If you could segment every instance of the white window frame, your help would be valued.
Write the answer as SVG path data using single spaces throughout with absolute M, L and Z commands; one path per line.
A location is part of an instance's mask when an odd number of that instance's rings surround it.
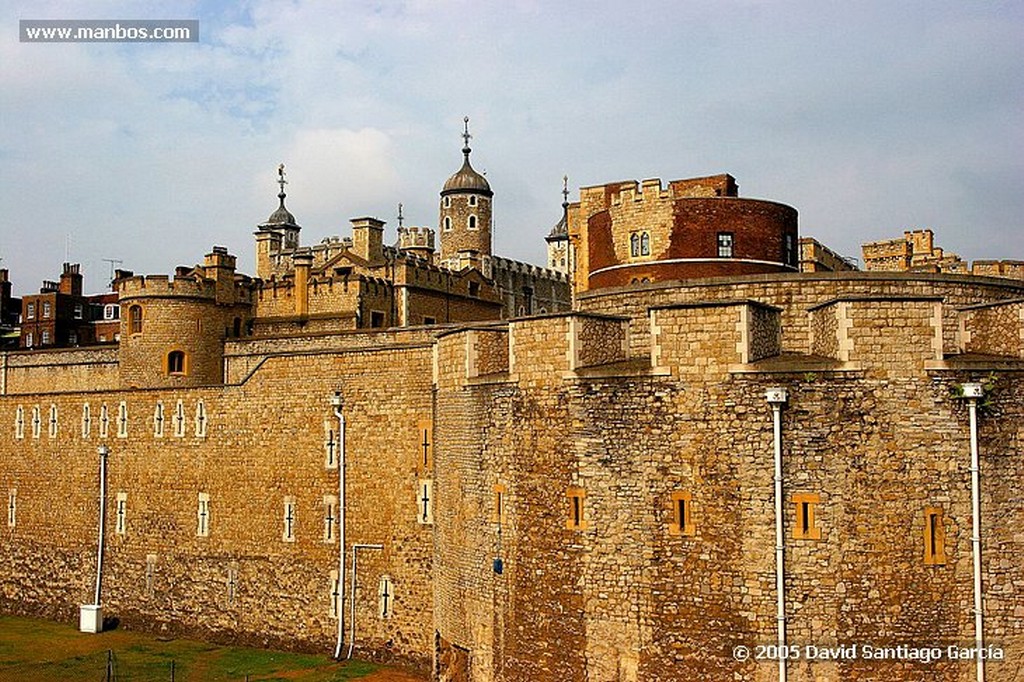
M 128 438 L 128 410 L 126 401 L 120 401 L 118 408 L 117 427 L 117 438 Z
M 198 493 L 197 518 L 197 537 L 209 537 L 210 527 L 210 494 L 203 492 Z

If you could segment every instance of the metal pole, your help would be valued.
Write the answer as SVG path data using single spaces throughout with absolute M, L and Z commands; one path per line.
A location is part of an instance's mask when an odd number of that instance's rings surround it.
M 353 651 L 356 631 L 355 607 L 356 599 L 356 581 L 357 551 L 360 549 L 370 549 L 379 550 L 383 549 L 383 545 L 377 544 L 354 544 L 352 548 L 352 568 L 350 606 L 351 611 L 350 620 L 350 639 L 348 651 L 346 659 L 351 659 Z
M 972 534 L 974 589 L 976 678 L 978 682 L 984 682 L 985 678 L 984 660 L 981 652 L 984 646 L 983 637 L 982 569 L 980 490 L 980 460 L 978 442 L 977 413 L 977 398 L 971 398 L 968 403 L 970 422 L 970 439 L 972 462 L 971 468 L 972 488 Z
M 341 602 L 335 605 L 338 621 L 336 644 L 334 659 L 340 659 L 344 630 L 344 615 L 343 600 L 345 581 L 345 492 L 346 460 L 345 418 L 342 409 L 343 402 L 340 390 L 336 391 L 331 400 L 339 425 L 338 440 L 338 484 L 339 488 L 338 503 L 338 513 L 339 517 L 338 526 L 339 542 L 338 565 L 338 596 L 331 597 L 337 599 Z
M 102 445 L 97 448 L 100 459 L 100 485 L 99 508 L 99 526 L 97 560 L 97 570 L 94 602 L 95 606 L 100 606 L 105 533 L 106 478 L 107 457 L 109 453 L 109 447 Z
M 785 682 L 787 678 L 786 658 L 787 654 L 786 647 L 784 563 L 783 493 L 782 453 L 781 408 L 788 398 L 784 388 L 771 388 L 766 393 L 766 397 L 773 410 L 774 477 L 775 536 L 776 570 L 778 664 L 778 682 Z

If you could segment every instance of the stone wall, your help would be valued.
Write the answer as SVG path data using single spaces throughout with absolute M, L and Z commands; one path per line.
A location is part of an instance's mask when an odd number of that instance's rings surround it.
M 118 347 L 106 346 L 95 348 L 3 352 L 0 356 L 0 394 L 12 394 L 63 391 L 81 391 L 110 389 L 119 386 L 118 359 Z
M 1024 300 L 1018 300 L 966 307 L 960 310 L 959 322 L 960 326 L 959 344 L 961 352 L 1000 355 L 1019 358 L 1024 358 Z

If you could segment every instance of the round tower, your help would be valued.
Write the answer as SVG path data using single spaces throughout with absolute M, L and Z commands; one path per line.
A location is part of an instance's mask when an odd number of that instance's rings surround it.
M 491 220 L 492 212 L 491 202 L 493 194 L 486 179 L 472 168 L 469 157 L 471 150 L 469 146 L 468 116 L 465 123 L 463 152 L 464 158 L 462 167 L 446 181 L 440 195 L 440 257 L 442 261 L 458 258 L 459 254 L 468 255 L 472 261 L 492 254 Z

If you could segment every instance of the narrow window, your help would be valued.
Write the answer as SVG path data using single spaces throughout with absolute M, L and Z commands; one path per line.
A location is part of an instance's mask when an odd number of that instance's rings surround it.
M 241 337 L 242 333 L 242 319 L 236 316 L 233 320 L 233 326 L 232 328 L 233 332 L 233 336 L 236 338 Z
M 23 439 L 25 430 L 25 421 L 24 408 L 20 405 L 16 407 L 15 426 L 15 439 Z
M 83 315 L 84 309 L 82 304 L 76 303 L 74 306 L 73 317 L 77 320 L 83 320 Z
M 39 405 L 34 405 L 32 412 L 32 437 L 35 439 L 39 439 L 41 432 L 41 415 Z
M 56 438 L 58 434 L 58 410 L 56 404 L 51 404 L 49 409 L 48 432 L 49 438 Z
M 640 234 L 640 255 L 645 256 L 650 255 L 650 236 L 649 232 L 645 231 Z
M 78 345 L 78 336 L 76 331 L 72 330 L 69 331 L 68 340 L 69 345 Z
M 380 311 L 371 311 L 371 322 L 370 326 L 373 328 L 380 328 L 384 327 L 384 323 L 385 319 L 384 313 Z
M 295 520 L 295 498 L 287 495 L 284 499 L 283 528 L 282 540 L 286 542 L 295 542 L 294 528 Z
M 153 421 L 154 425 L 154 437 L 161 438 L 164 434 L 164 423 L 165 419 L 164 414 L 164 407 L 162 402 L 157 402 L 154 411 Z
M 183 401 L 179 400 L 176 403 L 174 418 L 174 432 L 175 437 L 184 437 L 185 433 L 185 414 Z
M 794 494 L 792 500 L 795 507 L 795 522 L 793 530 L 793 539 L 821 539 L 821 532 L 816 523 L 816 508 L 820 501 L 820 494 Z
M 128 435 L 128 414 L 126 402 L 121 401 L 118 410 L 117 427 L 118 429 L 117 438 L 126 438 Z
M 494 488 L 492 521 L 504 526 L 506 522 L 506 504 L 507 486 L 500 484 L 496 484 Z
M 194 419 L 194 432 L 196 437 L 201 438 L 206 438 L 207 426 L 208 421 L 204 402 L 203 400 L 199 400 L 196 405 Z
M 686 491 L 676 491 L 671 494 L 671 501 L 672 507 L 670 521 L 669 531 L 671 535 L 676 535 L 691 536 L 695 534 L 694 524 L 692 518 L 692 496 L 690 492 Z
M 157 558 L 157 554 L 147 554 L 146 560 L 145 577 L 145 587 L 147 597 L 153 597 L 155 590 L 155 570 Z
M 186 361 L 185 352 L 178 350 L 174 350 L 169 353 L 167 357 L 167 373 L 174 375 L 184 375 L 186 372 Z
M 468 202 L 469 206 L 476 206 L 477 204 L 477 197 L 472 195 L 469 198 Z
M 83 439 L 90 437 L 91 423 L 91 409 L 89 403 L 84 403 L 82 407 L 81 426 L 81 435 Z
M 51 340 L 50 332 L 47 330 L 43 330 L 41 333 L 41 345 L 45 346 L 50 344 Z
M 36 307 L 35 303 L 28 303 L 26 307 L 27 308 L 26 313 L 26 319 L 33 320 L 35 319 Z
M 630 235 L 630 257 L 638 257 L 640 254 L 640 238 L 638 233 L 635 232 Z
M 783 262 L 794 267 L 796 264 L 796 256 L 794 236 L 788 233 L 784 235 L 784 245 Z
M 32 348 L 34 343 L 33 338 L 33 334 L 30 332 L 25 335 L 25 348 Z
M 469 296 L 474 297 L 479 296 L 479 289 L 480 287 L 478 282 L 469 282 L 468 287 L 468 292 Z
M 116 507 L 115 534 L 123 536 L 126 534 L 126 510 L 127 492 L 118 492 L 116 498 Z
M 334 570 L 330 572 L 330 589 L 328 594 L 329 606 L 329 618 L 338 618 L 339 609 L 343 603 L 341 601 L 342 597 L 339 588 L 338 570 Z
M 43 312 L 43 319 L 50 319 L 52 315 L 52 306 L 50 302 L 43 302 L 42 310 Z
M 234 605 L 237 593 L 238 579 L 238 573 L 237 564 L 232 563 L 227 569 L 225 580 L 226 596 L 228 606 Z
M 577 487 L 571 487 L 567 489 L 568 509 L 568 517 L 566 521 L 566 528 L 581 530 L 586 528 L 586 521 L 584 515 L 584 502 L 586 494 L 583 488 Z
M 379 614 L 382 619 L 386 619 L 391 617 L 393 604 L 393 588 L 390 576 L 385 575 L 380 578 L 378 593 L 379 599 Z
M 924 564 L 929 565 L 944 565 L 946 561 L 944 542 L 944 531 L 943 512 L 941 508 L 933 507 L 927 507 L 925 511 L 924 542 Z
M 451 204 L 450 198 L 449 196 L 445 196 L 443 200 L 443 206 L 446 208 L 450 208 Z
M 338 519 L 336 518 L 338 501 L 336 496 L 323 496 L 324 525 L 323 540 L 326 543 L 334 543 L 337 533 L 337 525 Z
M 723 232 L 717 234 L 718 252 L 718 257 L 729 258 L 733 257 L 733 234 Z
M 451 218 L 447 215 L 444 219 L 443 224 L 443 230 L 446 231 L 450 231 L 452 226 Z
M 475 215 L 469 215 L 468 218 L 468 229 L 473 230 L 477 230 L 477 219 Z
M 137 305 L 133 305 L 129 307 L 129 332 L 133 334 L 140 333 L 142 332 L 143 318 L 143 312 L 141 306 Z
M 8 528 L 14 528 L 16 525 L 17 497 L 17 490 L 13 488 L 9 490 L 9 499 L 7 508 L 8 524 Z
M 119 318 L 119 306 L 115 304 L 105 304 L 103 310 L 103 320 L 114 320 Z
M 432 471 L 433 461 L 433 425 L 432 420 L 419 420 L 417 424 L 417 448 L 419 453 L 418 460 L 418 468 L 424 473 Z
M 423 324 L 428 326 L 433 325 L 435 325 L 437 322 L 435 317 L 425 316 L 424 317 Z
M 105 403 L 101 405 L 101 409 L 99 429 L 99 434 L 101 438 L 107 438 L 109 431 L 109 424 L 110 420 L 107 406 Z
M 417 518 L 418 523 L 425 525 L 429 525 L 433 523 L 433 503 L 432 480 L 428 479 L 420 479 L 418 483 L 417 502 L 418 513 Z
M 325 453 L 325 468 L 330 469 L 337 469 L 337 459 L 339 443 L 334 430 L 334 422 L 330 421 L 324 421 L 324 431 L 325 439 L 324 443 Z
M 209 494 L 200 492 L 198 495 L 197 518 L 197 537 L 208 537 L 210 525 L 210 509 L 209 504 L 210 498 Z

